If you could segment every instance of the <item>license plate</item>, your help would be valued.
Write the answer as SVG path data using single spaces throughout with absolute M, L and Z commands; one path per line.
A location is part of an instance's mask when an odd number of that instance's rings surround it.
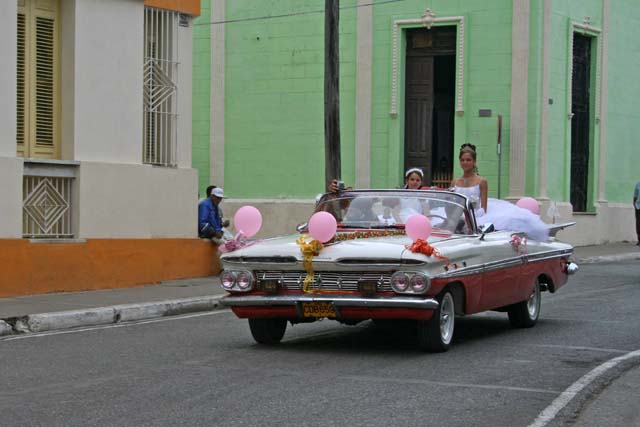
M 309 302 L 307 303 L 302 303 L 304 317 L 336 317 L 336 313 L 332 303 L 328 302 Z

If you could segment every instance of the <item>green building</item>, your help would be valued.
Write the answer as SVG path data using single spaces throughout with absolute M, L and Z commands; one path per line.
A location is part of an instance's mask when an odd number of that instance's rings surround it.
M 514 200 L 527 195 L 540 200 L 547 221 L 578 222 L 561 237 L 577 245 L 634 239 L 632 190 L 639 177 L 640 144 L 634 139 L 640 132 L 640 113 L 634 107 L 640 92 L 635 76 L 640 57 L 640 10 L 634 0 L 340 0 L 340 107 L 342 179 L 358 188 L 389 188 L 401 185 L 405 167 L 422 166 L 428 182 L 443 186 L 460 173 L 456 158 L 461 144 L 470 141 L 477 146 L 479 172 L 488 179 L 490 196 Z M 193 166 L 199 170 L 200 194 L 210 182 L 225 187 L 227 214 L 242 204 L 252 203 L 264 212 L 264 235 L 290 231 L 311 212 L 314 196 L 324 190 L 324 0 L 202 0 L 202 16 L 194 24 Z M 502 124 L 501 161 L 498 155 L 499 116 Z M 558 216 L 551 218 L 550 205 L 557 206 Z

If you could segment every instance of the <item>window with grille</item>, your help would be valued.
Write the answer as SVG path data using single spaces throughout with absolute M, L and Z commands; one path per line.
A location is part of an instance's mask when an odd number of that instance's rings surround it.
M 177 121 L 178 117 L 177 105 L 178 47 L 178 35 L 179 13 L 171 11 L 145 7 L 144 36 L 144 86 L 143 90 L 144 116 L 143 163 L 167 166 L 175 166 L 176 162 Z
M 17 33 L 17 155 L 24 157 L 49 158 L 59 158 L 58 125 L 58 106 L 59 68 L 58 25 L 59 0 L 18 0 Z

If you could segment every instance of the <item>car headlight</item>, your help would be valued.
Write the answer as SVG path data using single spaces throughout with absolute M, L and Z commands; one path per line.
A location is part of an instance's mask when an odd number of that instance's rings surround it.
M 413 291 L 417 293 L 423 293 L 429 286 L 429 278 L 424 275 L 420 273 L 416 273 L 410 280 L 410 286 Z
M 228 270 L 230 271 L 223 271 L 220 277 L 222 288 L 228 291 L 247 292 L 251 290 L 255 281 L 253 275 L 251 271 L 242 270 L 238 271 Z
M 251 286 L 253 281 L 253 277 L 252 274 L 246 271 L 240 271 L 242 272 L 238 272 L 236 278 L 236 282 L 239 288 L 243 290 L 247 290 Z
M 390 283 L 393 291 L 397 293 L 408 294 L 424 294 L 428 289 L 430 285 L 430 280 L 428 276 L 419 272 L 395 272 L 390 279 Z
M 403 272 L 395 272 L 391 277 L 390 282 L 392 289 L 396 292 L 404 292 L 408 289 L 410 280 L 407 274 Z
M 236 275 L 234 272 L 230 271 L 225 271 L 220 275 L 221 283 L 222 287 L 226 290 L 231 290 L 234 286 L 236 283 Z

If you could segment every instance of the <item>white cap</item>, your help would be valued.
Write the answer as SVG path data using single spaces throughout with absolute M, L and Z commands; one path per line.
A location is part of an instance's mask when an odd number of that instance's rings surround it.
M 211 194 L 216 197 L 223 198 L 224 198 L 224 193 L 222 188 L 218 187 L 217 187 L 213 189 Z

